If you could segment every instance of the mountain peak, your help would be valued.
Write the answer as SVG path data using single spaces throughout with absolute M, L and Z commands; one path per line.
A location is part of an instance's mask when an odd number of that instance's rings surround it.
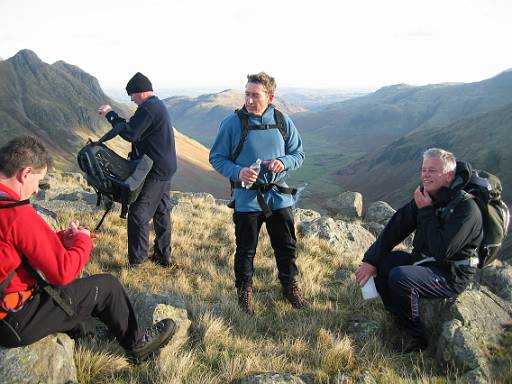
M 38 57 L 36 53 L 28 49 L 24 49 L 22 50 L 21 50 L 9 60 L 20 63 L 35 64 L 37 64 L 42 63 L 41 59 Z

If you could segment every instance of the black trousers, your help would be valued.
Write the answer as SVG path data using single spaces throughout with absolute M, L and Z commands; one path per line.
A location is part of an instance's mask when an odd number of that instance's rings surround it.
M 66 286 L 56 287 L 64 301 L 69 304 L 75 312 L 75 316 L 70 317 L 43 291 L 37 293 L 18 312 L 10 313 L 0 324 L 0 345 L 7 347 L 17 347 L 31 344 L 53 333 L 60 332 L 75 332 L 80 329 L 89 329 L 95 317 L 106 325 L 122 347 L 128 349 L 142 337 L 142 330 L 139 325 L 131 303 L 128 296 L 120 282 L 114 276 L 107 274 L 99 274 L 76 280 Z
M 171 182 L 167 181 L 151 179 L 146 179 L 141 192 L 136 201 L 130 205 L 128 217 L 128 257 L 130 265 L 134 265 L 142 263 L 148 257 L 148 252 L 150 221 L 152 218 L 155 233 L 154 248 L 155 255 L 164 261 L 171 262 L 171 233 L 172 227 L 170 214 L 171 212 L 171 204 L 169 192 L 171 187 Z
M 444 268 L 428 263 L 416 266 L 412 265 L 414 261 L 411 254 L 401 251 L 393 251 L 381 260 L 377 266 L 377 275 L 375 279 L 375 285 L 387 310 L 398 316 L 406 331 L 412 336 L 426 339 L 426 334 L 420 319 L 419 298 L 431 299 L 452 297 L 458 294 L 453 285 L 451 273 L 448 267 Z
M 293 214 L 290 207 L 273 211 L 269 218 L 265 218 L 263 212 L 235 212 L 233 218 L 235 224 L 236 250 L 234 267 L 235 275 L 235 286 L 238 288 L 242 286 L 252 286 L 253 268 L 253 262 L 256 251 L 260 229 L 264 221 L 266 226 L 274 253 L 278 270 L 278 278 L 282 284 L 286 284 L 295 283 L 297 271 L 296 260 L 296 240 Z

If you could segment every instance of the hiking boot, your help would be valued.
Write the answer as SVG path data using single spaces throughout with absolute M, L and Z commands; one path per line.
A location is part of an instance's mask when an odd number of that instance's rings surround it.
M 244 312 L 250 315 L 254 315 L 255 312 L 253 307 L 252 300 L 252 287 L 247 287 L 241 286 L 243 287 L 237 288 L 237 290 L 238 304 L 240 308 Z
M 152 262 L 163 267 L 172 269 L 176 268 L 176 264 L 173 262 L 169 260 L 165 259 L 161 257 L 156 254 L 154 254 L 148 259 Z
M 406 354 L 414 352 L 418 352 L 427 348 L 428 346 L 428 342 L 425 338 L 421 337 L 415 337 L 407 335 L 403 335 L 397 343 L 393 346 L 393 350 L 397 353 Z
M 282 284 L 282 291 L 284 298 L 288 300 L 294 308 L 309 308 L 310 304 L 302 295 L 296 283 L 289 284 Z
M 147 359 L 150 355 L 166 345 L 172 337 L 176 331 L 177 327 L 175 323 L 172 319 L 167 318 L 160 321 L 148 328 L 146 328 L 143 337 L 134 346 L 127 350 L 128 357 L 136 363 L 139 363 Z

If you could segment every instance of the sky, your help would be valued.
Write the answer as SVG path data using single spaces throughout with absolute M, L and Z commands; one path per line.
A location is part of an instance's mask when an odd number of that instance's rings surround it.
M 7 59 L 22 49 L 32 49 L 44 62 L 51 63 L 61 60 L 79 67 L 97 78 L 103 88 L 122 90 L 131 76 L 139 70 L 150 78 L 156 88 L 204 87 L 224 89 L 244 87 L 247 74 L 265 71 L 276 78 L 278 87 L 322 88 L 346 90 L 367 90 L 398 83 L 418 85 L 448 82 L 472 82 L 486 79 L 512 67 L 512 50 L 510 46 L 512 35 L 512 1 L 508 0 L 273 0 L 246 1 L 242 0 L 43 0 L 0 0 L 0 57 Z

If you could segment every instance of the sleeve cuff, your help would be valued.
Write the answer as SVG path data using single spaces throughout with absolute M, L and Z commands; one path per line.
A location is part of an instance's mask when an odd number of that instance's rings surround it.
M 113 110 L 109 112 L 104 117 L 112 124 L 114 124 L 116 119 L 118 118 L 118 114 L 114 111 Z
M 418 217 L 420 220 L 431 216 L 435 214 L 435 210 L 433 206 L 428 206 L 418 209 Z

